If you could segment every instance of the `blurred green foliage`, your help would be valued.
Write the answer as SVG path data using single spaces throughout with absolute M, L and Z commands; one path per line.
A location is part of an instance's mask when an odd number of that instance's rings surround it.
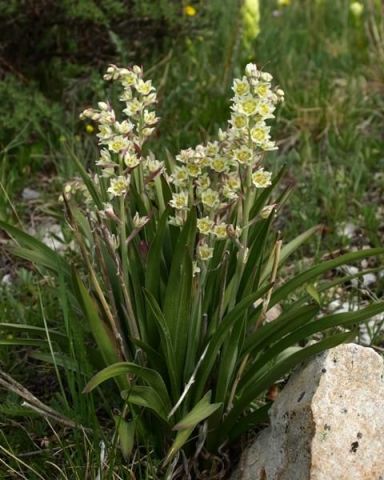
M 0 34 L 0 100 L 3 106 L 0 116 L 0 149 L 15 147 L 19 142 L 48 144 L 47 137 L 56 141 L 64 127 L 76 132 L 77 115 L 84 105 L 91 102 L 90 94 L 100 95 L 100 74 L 108 63 L 129 64 L 136 63 L 153 68 L 151 75 L 160 82 L 164 92 L 164 101 L 159 106 L 160 114 L 165 117 L 164 128 L 173 130 L 173 140 L 179 144 L 191 137 L 173 126 L 183 121 L 189 131 L 191 126 L 185 116 L 198 123 L 200 132 L 211 127 L 213 116 L 211 106 L 224 111 L 226 105 L 223 100 L 232 74 L 233 60 L 238 51 L 241 32 L 241 14 L 242 0 L 218 0 L 187 2 L 180 0 L 62 0 L 36 0 L 32 2 L 21 0 L 0 0 L 0 20 L 2 27 Z M 187 109 L 175 116 L 174 105 L 179 103 Z M 195 14 L 189 16 L 184 9 L 188 5 L 193 5 Z M 194 94 L 185 98 L 185 87 Z M 201 115 L 196 115 L 196 108 L 201 108 Z M 180 78 L 186 79 L 180 85 Z

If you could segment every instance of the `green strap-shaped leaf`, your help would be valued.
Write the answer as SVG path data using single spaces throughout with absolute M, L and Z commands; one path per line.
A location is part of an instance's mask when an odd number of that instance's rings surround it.
M 156 299 L 158 301 L 160 273 L 161 270 L 162 252 L 165 234 L 169 213 L 169 208 L 163 214 L 159 221 L 157 231 L 154 240 L 153 240 L 148 253 L 145 277 L 145 287 Z
M 168 423 L 167 416 L 169 412 L 166 410 L 167 406 L 155 389 L 149 386 L 134 385 L 121 393 L 122 398 L 129 403 L 151 409 L 161 418 Z
M 257 234 L 253 241 L 248 255 L 247 262 L 244 269 L 241 280 L 238 292 L 237 291 L 238 299 L 250 294 L 257 286 L 260 282 L 258 277 L 260 273 L 260 265 L 263 259 L 264 251 L 271 223 L 273 219 L 272 215 L 267 219 L 261 221 L 257 229 Z
M 210 339 L 208 349 L 200 368 L 200 372 L 196 380 L 194 391 L 194 399 L 200 398 L 205 387 L 205 385 L 217 358 L 219 351 L 232 327 L 237 319 L 242 317 L 255 301 L 262 297 L 266 293 L 270 287 L 270 285 L 268 285 L 257 292 L 250 295 L 237 304 L 233 310 L 226 315 Z
M 136 426 L 135 420 L 128 421 L 124 420 L 121 416 L 116 416 L 114 417 L 116 424 L 117 430 L 119 438 L 119 442 L 122 454 L 125 460 L 128 460 L 132 452 L 134 445 Z
M 34 346 L 38 347 L 45 346 L 46 342 L 46 340 L 42 340 L 41 338 L 37 339 L 23 338 L 1 338 L 0 336 L 0 345 L 7 346 Z
M 194 247 L 196 232 L 196 212 L 192 209 L 188 218 L 178 238 L 173 258 L 164 300 L 163 312 L 172 338 L 176 359 L 175 367 L 177 378 L 177 384 L 181 386 L 185 380 L 183 376 L 184 372 L 186 349 L 188 339 L 189 323 L 191 319 L 192 283 L 192 254 Z
M 270 346 L 291 331 L 296 329 L 314 318 L 315 316 L 320 310 L 319 306 L 316 304 L 310 304 L 299 308 L 282 313 L 278 318 L 271 322 L 264 324 L 252 334 L 248 335 L 245 341 L 244 348 L 244 354 L 255 352 L 259 349 L 262 349 L 266 346 Z
M 2 229 L 16 241 L 20 245 L 10 247 L 10 251 L 17 256 L 18 256 L 32 262 L 38 266 L 46 267 L 55 272 L 62 272 L 67 278 L 70 277 L 70 271 L 68 265 L 62 257 L 46 245 L 32 236 L 15 227 L 0 220 L 0 229 Z
M 24 324 L 4 323 L 0 323 L 0 331 L 21 332 L 31 334 L 40 334 L 46 336 L 46 332 L 45 328 L 29 325 Z M 49 333 L 52 338 L 65 338 L 67 337 L 63 334 L 50 329 Z
M 84 393 L 88 393 L 102 383 L 112 378 L 123 376 L 130 374 L 139 378 L 155 390 L 162 399 L 166 406 L 166 410 L 170 412 L 171 405 L 167 389 L 165 384 L 162 378 L 158 372 L 152 369 L 146 368 L 130 362 L 119 362 L 105 368 L 96 374 L 87 384 L 83 391 Z M 125 389 L 128 390 L 129 386 Z
M 384 311 L 384 302 L 380 302 L 369 306 L 359 311 L 353 312 L 347 312 L 326 316 L 315 320 L 294 330 L 288 335 L 278 341 L 262 354 L 252 366 L 249 373 L 243 380 L 249 379 L 249 384 L 253 382 L 252 375 L 248 375 L 253 371 L 256 373 L 268 364 L 282 352 L 291 346 L 297 345 L 301 341 L 309 338 L 314 334 L 319 333 L 328 329 L 340 326 L 347 327 L 353 326 L 378 314 Z
M 316 226 L 309 229 L 301 234 L 291 241 L 281 249 L 280 257 L 279 262 L 279 267 L 304 243 L 312 236 L 320 231 L 321 227 L 320 226 Z M 260 283 L 266 280 L 271 274 L 274 262 L 274 258 L 270 258 L 262 271 L 260 279 Z
M 78 301 L 87 320 L 100 352 L 106 364 L 116 363 L 120 360 L 117 340 L 113 338 L 112 334 L 106 323 L 100 318 L 97 306 L 94 300 L 90 295 L 84 284 L 77 273 L 73 272 L 73 282 L 77 295 Z
M 168 464 L 189 438 L 196 426 L 201 422 L 207 418 L 219 408 L 222 404 L 220 403 L 210 404 L 211 392 L 207 392 L 204 396 L 186 416 L 173 427 L 173 431 L 177 429 L 178 433 L 168 453 L 164 465 Z
M 239 419 L 229 433 L 229 440 L 232 442 L 238 438 L 241 435 L 249 431 L 260 424 L 264 424 L 269 422 L 269 418 L 268 413 L 271 407 L 272 402 L 269 402 L 251 413 L 244 416 Z
M 177 384 L 176 363 L 176 359 L 172 339 L 167 323 L 162 312 L 153 295 L 148 291 L 144 291 L 147 303 L 152 313 L 157 325 L 160 338 L 160 347 L 163 351 L 163 355 L 166 360 L 167 370 L 169 377 L 173 399 L 176 402 L 179 395 Z
M 298 288 L 307 283 L 312 281 L 328 271 L 341 265 L 348 264 L 363 258 L 374 256 L 378 256 L 384 254 L 384 248 L 374 248 L 370 249 L 360 251 L 348 253 L 337 258 L 321 263 L 294 277 L 279 288 L 271 295 L 270 308 L 274 305 L 286 299 Z
M 173 430 L 184 430 L 188 429 L 193 428 L 202 421 L 209 417 L 209 416 L 221 406 L 221 403 L 210 403 L 211 396 L 211 392 L 208 392 L 183 419 L 176 424 L 173 428 Z

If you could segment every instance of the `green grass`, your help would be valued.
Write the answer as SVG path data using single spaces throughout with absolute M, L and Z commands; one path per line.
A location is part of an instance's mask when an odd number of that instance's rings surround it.
M 293 1 L 291 6 L 280 10 L 280 16 L 273 16 L 273 2 L 263 2 L 262 31 L 258 39 L 255 54 L 256 61 L 272 72 L 286 93 L 286 103 L 277 120 L 277 137 L 281 139 L 280 152 L 275 161 L 288 163 L 291 179 L 297 185 L 291 198 L 286 220 L 286 232 L 288 236 L 315 223 L 325 223 L 328 232 L 323 247 L 334 248 L 340 245 L 340 239 L 336 233 L 342 223 L 350 222 L 362 227 L 372 243 L 379 243 L 376 226 L 383 218 L 378 219 L 372 214 L 383 191 L 383 179 L 378 176 L 384 166 L 382 135 L 384 119 L 381 113 L 383 105 L 382 93 L 384 78 L 383 66 L 377 60 L 377 47 L 371 37 L 372 23 L 380 29 L 378 11 L 375 17 L 367 11 L 364 17 L 357 22 L 349 15 L 348 0 L 316 2 L 304 1 Z
M 384 34 L 383 21 L 372 0 L 359 22 L 350 16 L 347 0 L 292 0 L 291 6 L 278 11 L 273 0 L 261 0 L 261 32 L 251 52 L 243 52 L 238 42 L 239 30 L 230 21 L 233 15 L 230 10 L 217 27 L 217 36 L 191 39 L 148 61 L 146 66 L 151 76 L 156 77 L 160 95 L 159 113 L 163 118 L 160 128 L 169 139 L 167 145 L 160 144 L 156 153 L 161 156 L 165 146 L 173 152 L 206 139 L 225 123 L 228 113 L 228 88 L 233 72 L 239 72 L 246 60 L 253 60 L 272 73 L 286 93 L 286 101 L 277 118 L 274 137 L 280 139 L 280 152 L 269 157 L 270 165 L 276 170 L 284 163 L 288 165 L 286 183 L 296 186 L 278 222 L 285 238 L 289 239 L 317 223 L 325 224 L 324 236 L 308 251 L 308 255 L 350 246 L 351 240 L 337 234 L 346 221 L 361 228 L 361 239 L 352 239 L 355 246 L 380 246 L 383 239 L 384 207 L 383 146 Z M 104 440 L 108 454 L 103 479 L 132 478 L 119 455 L 113 436 L 114 427 L 106 420 L 110 411 L 119 405 L 118 399 L 98 397 L 98 408 L 80 392 L 90 375 L 87 357 L 92 351 L 91 344 L 84 349 L 85 331 L 68 332 L 67 310 L 59 290 L 30 270 L 30 265 L 20 265 L 3 256 L 0 266 L 0 277 L 11 270 L 14 285 L 0 288 L 0 336 L 11 341 L 13 334 L 2 330 L 1 323 L 23 323 L 64 333 L 75 342 L 69 350 L 73 369 L 41 361 L 32 347 L 0 346 L 0 367 L 52 408 L 87 427 L 97 429 L 92 434 L 51 421 L 45 421 L 35 412 L 20 406 L 20 398 L 14 393 L 0 388 L 0 479 L 23 478 L 30 480 L 55 477 L 73 479 L 95 478 L 100 462 L 100 441 Z M 94 150 L 92 141 L 75 119 L 62 129 L 62 138 L 50 139 L 49 149 L 24 145 L 1 153 L 0 176 L 0 218 L 17 222 L 16 210 L 24 223 L 30 222 L 30 206 L 19 203 L 20 193 L 25 186 L 44 188 L 43 199 L 33 213 L 43 217 L 52 211 L 58 215 L 62 207 L 56 203 L 62 180 L 75 174 L 70 159 L 73 153 L 86 164 L 91 163 Z M 151 478 L 149 472 L 156 469 L 149 457 L 144 462 L 141 478 Z M 50 179 L 49 188 L 41 180 L 41 174 Z M 40 298 L 41 292 L 45 315 L 43 319 Z M 104 425 L 103 433 L 98 428 L 99 422 Z M 54 171 L 61 178 L 51 179 Z M 75 105 L 79 112 L 84 105 Z

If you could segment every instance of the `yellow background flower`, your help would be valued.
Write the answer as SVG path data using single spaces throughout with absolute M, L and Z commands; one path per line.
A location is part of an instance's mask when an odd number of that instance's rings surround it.
M 188 5 L 184 7 L 183 11 L 185 15 L 190 16 L 194 16 L 198 13 L 197 12 L 196 8 L 191 5 Z

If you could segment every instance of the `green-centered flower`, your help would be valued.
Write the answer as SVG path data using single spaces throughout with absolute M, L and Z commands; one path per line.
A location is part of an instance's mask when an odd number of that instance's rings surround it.
M 201 218 L 197 219 L 197 226 L 201 234 L 206 235 L 210 234 L 212 231 L 213 226 L 213 222 L 208 216 Z
M 239 79 L 235 79 L 232 87 L 235 94 L 235 95 L 240 96 L 244 96 L 249 94 L 250 90 L 250 86 L 248 81 L 246 77 L 244 76 L 241 80 Z
M 140 164 L 140 160 L 135 153 L 127 151 L 123 157 L 124 164 L 129 168 L 132 169 L 139 165 Z
M 110 186 L 107 191 L 114 197 L 119 197 L 125 195 L 128 191 L 129 186 L 130 182 L 130 177 L 128 176 L 119 176 L 111 179 Z
M 257 188 L 265 188 L 271 185 L 271 179 L 272 173 L 264 170 L 265 169 L 261 168 L 252 174 L 252 181 L 253 185 Z
M 201 195 L 201 200 L 204 206 L 208 207 L 210 209 L 217 207 L 219 203 L 219 194 L 215 191 L 210 188 L 208 188 L 208 189 L 202 192 Z
M 123 150 L 128 149 L 130 145 L 130 141 L 125 137 L 121 135 L 116 135 L 111 138 L 107 143 L 109 150 L 110 150 L 115 153 L 119 153 Z
M 175 208 L 177 210 L 184 210 L 188 208 L 188 193 L 186 192 L 181 192 L 177 193 L 174 193 L 169 203 L 171 207 Z
M 213 232 L 219 240 L 220 239 L 225 239 L 228 237 L 227 228 L 227 224 L 223 222 L 214 226 Z
M 199 258 L 203 261 L 207 261 L 211 259 L 213 256 L 213 248 L 208 246 L 207 244 L 203 243 L 198 246 L 198 254 Z
M 253 151 L 249 148 L 245 146 L 241 146 L 243 147 L 234 150 L 233 153 L 235 159 L 241 164 L 251 165 L 252 164 L 253 156 L 254 156 Z

